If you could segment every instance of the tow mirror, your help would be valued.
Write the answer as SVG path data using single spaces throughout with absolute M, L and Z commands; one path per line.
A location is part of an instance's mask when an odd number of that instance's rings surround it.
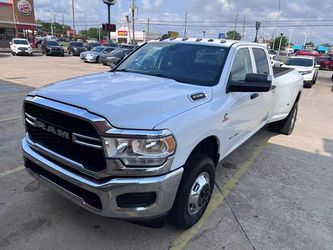
M 251 73 L 246 75 L 246 77 L 244 81 L 236 81 L 230 80 L 228 85 L 227 92 L 267 92 L 271 90 L 272 86 L 272 80 L 270 75 L 264 74 L 257 74 Z

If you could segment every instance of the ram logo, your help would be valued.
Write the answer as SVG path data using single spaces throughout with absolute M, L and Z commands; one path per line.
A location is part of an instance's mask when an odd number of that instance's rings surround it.
M 37 120 L 34 123 L 35 127 L 38 128 L 39 128 L 49 133 L 51 133 L 60 137 L 64 139 L 70 140 L 70 133 L 61 129 L 54 127 L 50 125 L 48 125 Z

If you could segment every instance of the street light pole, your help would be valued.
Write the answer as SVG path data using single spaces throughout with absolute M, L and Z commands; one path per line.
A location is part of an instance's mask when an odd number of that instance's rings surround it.
M 283 34 L 281 31 L 280 36 L 280 40 L 279 44 L 278 55 L 280 55 L 280 53 L 282 42 Z
M 107 4 L 108 8 L 108 23 L 110 26 L 111 20 L 111 4 Z M 108 29 L 108 41 L 111 42 L 111 33 Z
M 293 27 L 290 31 L 290 34 L 288 44 L 287 57 L 289 54 L 289 50 L 291 42 L 292 34 L 294 30 L 294 29 Z
M 72 0 L 72 16 L 73 30 L 73 39 L 75 42 L 76 33 L 75 35 L 76 30 L 75 23 L 75 9 L 74 0 Z
M 309 33 L 305 32 L 303 33 L 305 37 L 304 36 L 304 41 L 303 44 L 305 50 L 306 46 L 307 36 L 311 34 Z

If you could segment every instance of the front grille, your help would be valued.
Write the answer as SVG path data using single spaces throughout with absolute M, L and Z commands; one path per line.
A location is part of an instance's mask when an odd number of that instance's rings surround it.
M 79 197 L 85 202 L 97 209 L 102 209 L 102 204 L 100 198 L 94 193 L 84 189 L 69 182 L 64 180 L 50 172 L 42 168 L 32 161 L 26 158 L 25 159 L 25 167 L 29 169 L 33 172 L 44 177 L 49 180 L 66 190 L 75 195 Z
M 24 47 L 19 47 L 18 49 L 22 51 L 27 51 L 28 49 Z
M 52 127 L 68 132 L 69 136 L 66 138 L 45 130 L 40 127 L 33 126 L 26 121 L 26 128 L 30 139 L 35 143 L 37 143 L 46 148 L 54 152 L 78 163 L 82 164 L 84 168 L 96 172 L 98 172 L 106 168 L 106 163 L 103 150 L 101 146 L 101 142 L 100 137 L 93 125 L 88 121 L 72 116 L 71 115 L 29 102 L 24 102 L 24 112 L 28 115 L 37 119 L 37 121 Z M 100 148 L 91 147 L 73 142 L 72 137 L 73 133 L 92 138 L 96 140 L 91 142 L 92 145 L 99 146 Z M 87 140 L 82 142 L 88 142 Z

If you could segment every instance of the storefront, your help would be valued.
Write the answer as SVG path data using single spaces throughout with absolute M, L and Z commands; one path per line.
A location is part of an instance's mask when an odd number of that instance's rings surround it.
M 34 5 L 33 0 L 0 0 L 0 47 L 8 47 L 10 42 L 12 38 L 17 37 L 24 38 L 28 39 L 31 43 L 35 43 L 36 24 L 34 12 Z

